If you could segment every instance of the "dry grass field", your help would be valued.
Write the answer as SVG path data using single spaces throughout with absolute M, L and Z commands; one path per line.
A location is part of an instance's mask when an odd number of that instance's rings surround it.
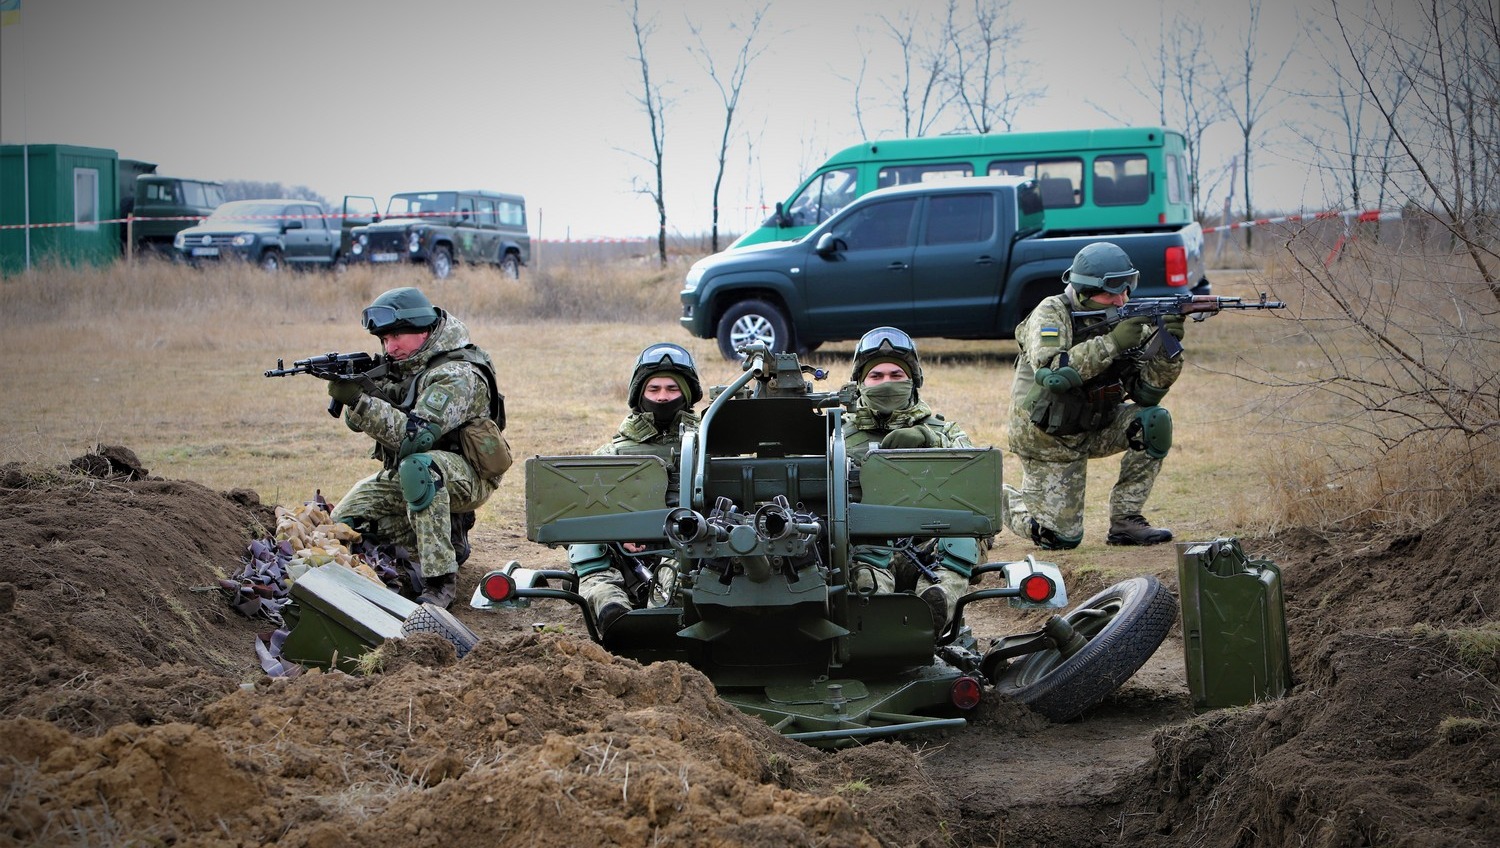
M 709 340 L 691 338 L 676 324 L 676 295 L 683 269 L 635 265 L 574 268 L 512 283 L 484 270 L 468 269 L 446 282 L 432 281 L 420 270 L 379 274 L 359 269 L 339 277 L 303 273 L 269 277 L 249 268 L 192 269 L 151 263 L 105 271 L 59 269 L 7 280 L 0 289 L 0 352 L 16 381 L 1 401 L 8 424 L 0 435 L 0 461 L 63 462 L 99 442 L 132 447 L 153 473 L 222 489 L 255 488 L 268 503 L 300 503 L 317 489 L 334 498 L 372 469 L 367 440 L 326 415 L 324 383 L 308 377 L 267 379 L 261 374 L 277 362 L 329 351 L 373 350 L 372 338 L 358 327 L 359 310 L 379 292 L 397 285 L 420 285 L 438 305 L 461 317 L 498 363 L 510 421 L 509 436 L 519 455 L 586 452 L 605 441 L 624 413 L 626 384 L 635 355 L 649 342 L 665 339 L 686 345 L 698 359 L 706 386 L 725 384 L 739 374 Z M 1192 364 L 1170 398 L 1178 438 L 1154 499 L 1153 517 L 1192 534 L 1227 533 L 1266 526 L 1265 459 L 1282 451 L 1259 414 L 1256 387 L 1234 378 L 1244 361 L 1287 357 L 1284 341 L 1297 330 L 1284 312 L 1219 317 L 1192 327 L 1187 340 Z M 928 376 L 923 395 L 935 408 L 962 424 L 976 444 L 1004 445 L 1015 343 L 933 340 L 920 342 Z M 510 529 L 522 527 L 520 474 L 515 472 L 481 516 L 483 526 Z M 808 360 L 830 372 L 827 389 L 847 379 L 852 343 L 826 345 Z M 1091 541 L 1101 539 L 1100 510 L 1117 465 L 1104 460 L 1090 486 Z M 1222 294 L 1251 293 L 1256 282 L 1242 274 L 1223 274 L 1217 284 Z
M 677 293 L 687 260 L 662 269 L 651 263 L 619 260 L 550 265 L 511 282 L 485 269 L 465 268 L 449 281 L 433 281 L 420 269 L 356 269 L 340 276 L 301 273 L 269 276 L 243 266 L 197 270 L 154 261 L 105 269 L 45 269 L 0 281 L 0 353 L 12 378 L 3 397 L 0 462 L 61 463 L 99 443 L 130 446 L 153 473 L 221 489 L 250 488 L 271 504 L 301 503 L 319 490 L 333 499 L 373 469 L 366 440 L 326 415 L 324 384 L 309 377 L 266 379 L 261 374 L 277 362 L 330 351 L 372 350 L 374 341 L 358 327 L 358 313 L 378 292 L 399 285 L 421 285 L 435 303 L 462 318 L 498 363 L 509 414 L 509 436 L 519 456 L 590 451 L 607 438 L 624 413 L 626 381 L 636 352 L 657 339 L 683 343 L 697 356 L 706 386 L 729 383 L 738 373 L 709 340 L 691 339 L 677 324 Z M 1315 373 L 1327 356 L 1326 337 L 1308 318 L 1295 273 L 1272 263 L 1272 271 L 1213 271 L 1215 293 L 1251 297 L 1266 289 L 1290 303 L 1285 311 L 1224 314 L 1188 326 L 1188 366 L 1166 403 L 1174 415 L 1175 442 L 1151 502 L 1148 517 L 1187 538 L 1269 532 L 1286 523 L 1337 522 L 1369 506 L 1329 502 L 1329 493 L 1345 489 L 1328 452 L 1333 440 L 1346 438 L 1306 423 L 1342 414 L 1333 398 L 1274 390 L 1264 383 Z M 1015 352 L 1013 341 L 921 340 L 927 378 L 923 398 L 965 428 L 975 443 L 1003 447 Z M 524 527 L 522 471 L 519 464 L 481 515 L 481 530 L 516 538 Z M 1110 458 L 1092 463 L 1086 539 L 1079 560 L 1102 554 L 1107 493 L 1119 465 Z M 808 361 L 829 371 L 828 389 L 847 379 L 852 343 L 825 345 Z M 1018 474 L 1018 463 L 1007 456 L 1006 475 Z

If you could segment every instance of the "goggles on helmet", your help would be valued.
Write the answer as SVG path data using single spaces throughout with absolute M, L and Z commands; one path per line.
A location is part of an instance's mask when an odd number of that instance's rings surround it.
M 910 336 L 905 332 L 893 327 L 881 327 L 870 331 L 861 338 L 856 354 L 877 352 L 883 346 L 887 349 L 895 351 L 915 352 L 915 346 Z
M 690 353 L 680 346 L 668 343 L 651 346 L 642 352 L 637 361 L 638 365 L 648 365 L 673 364 L 685 369 L 695 370 L 695 363 Z
M 1101 290 L 1114 294 L 1125 292 L 1133 292 L 1138 283 L 1140 275 L 1138 270 L 1133 269 L 1128 271 L 1113 272 L 1097 277 L 1084 274 L 1074 271 L 1069 272 L 1068 281 L 1077 288 Z
M 431 319 L 433 311 L 431 307 L 424 307 L 397 309 L 387 306 L 370 306 L 363 311 L 362 324 L 367 331 L 378 335 L 389 330 L 396 330 L 405 327 L 412 328 L 417 326 L 411 319 Z

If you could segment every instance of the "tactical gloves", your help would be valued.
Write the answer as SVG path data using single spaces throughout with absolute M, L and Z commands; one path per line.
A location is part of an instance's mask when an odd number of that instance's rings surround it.
M 356 404 L 364 392 L 359 383 L 347 380 L 333 379 L 328 381 L 328 394 L 334 400 L 347 406 L 352 406 Z
M 1175 338 L 1180 341 L 1185 337 L 1186 329 L 1186 320 L 1185 316 L 1179 314 L 1177 315 L 1168 315 L 1163 318 L 1163 325 L 1166 331 Z
M 926 428 L 913 426 L 894 430 L 887 434 L 880 442 L 880 447 L 885 449 L 936 447 L 932 435 Z
M 1149 318 L 1141 316 L 1124 319 L 1111 330 L 1109 335 L 1119 348 L 1123 350 L 1138 347 L 1141 342 L 1143 330 L 1150 322 Z

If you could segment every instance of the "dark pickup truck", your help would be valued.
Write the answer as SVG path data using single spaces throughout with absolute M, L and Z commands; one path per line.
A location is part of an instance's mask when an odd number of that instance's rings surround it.
M 697 338 L 717 338 L 723 356 L 734 360 L 743 346 L 758 342 L 775 351 L 811 351 L 823 342 L 856 339 L 874 326 L 895 325 L 918 337 L 1007 340 L 1037 302 L 1062 290 L 1061 276 L 1079 249 L 1092 242 L 1111 241 L 1126 251 L 1142 275 L 1135 297 L 1210 292 L 1204 270 L 1202 228 L 1194 222 L 1178 230 L 1052 235 L 1045 230 L 1042 201 L 1035 180 L 1018 177 L 985 177 L 888 188 L 866 194 L 799 240 L 735 248 L 699 260 L 688 272 L 680 298 L 684 308 L 680 323 Z

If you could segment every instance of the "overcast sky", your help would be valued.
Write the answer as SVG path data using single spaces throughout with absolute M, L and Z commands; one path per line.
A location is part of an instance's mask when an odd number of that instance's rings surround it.
M 161 172 L 220 180 L 260 180 L 307 186 L 336 204 L 346 194 L 374 195 L 382 206 L 394 191 L 483 187 L 527 196 L 533 234 L 545 238 L 633 237 L 655 233 L 652 201 L 632 190 L 633 178 L 649 178 L 649 140 L 627 7 L 616 0 L 556 0 L 527 4 L 488 0 L 259 0 L 22 0 L 20 23 L 0 28 L 0 137 L 6 143 L 59 143 L 114 148 L 123 157 L 156 162 Z M 867 56 L 865 124 L 875 138 L 900 135 L 893 116 L 880 110 L 881 79 L 895 72 L 895 45 L 879 21 L 917 3 L 888 0 L 770 0 L 757 57 L 744 93 L 721 198 L 723 227 L 739 231 L 764 217 L 758 206 L 784 198 L 826 155 L 862 140 L 854 116 L 852 79 Z M 1047 96 L 1019 116 L 1016 130 L 1042 130 L 1157 123 L 1156 108 L 1128 83 L 1144 78 L 1138 46 L 1155 47 L 1163 4 L 1158 0 L 1014 2 L 1013 15 L 1026 27 L 1022 54 Z M 684 15 L 691 15 L 729 68 L 744 36 L 729 25 L 746 21 L 761 2 L 641 0 L 643 16 L 656 18 L 647 55 L 667 97 L 666 206 L 673 232 L 705 233 L 723 110 L 717 91 L 693 56 Z M 1317 122 L 1291 94 L 1314 86 L 1318 62 L 1298 56 L 1284 73 L 1257 172 L 1256 206 L 1328 208 L 1325 188 L 1309 165 L 1316 157 L 1282 121 Z M 1307 26 L 1290 0 L 1265 0 L 1260 27 L 1265 66 L 1272 69 Z M 1234 64 L 1247 17 L 1245 2 L 1206 0 L 1190 7 L 1218 37 L 1216 55 Z M 1226 123 L 1207 139 L 1202 180 L 1221 204 L 1225 166 L 1238 147 L 1238 132 Z

